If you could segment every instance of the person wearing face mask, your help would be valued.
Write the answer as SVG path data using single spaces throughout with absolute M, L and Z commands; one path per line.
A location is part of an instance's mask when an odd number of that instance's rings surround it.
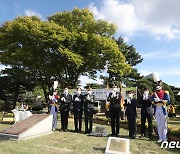
M 125 115 L 127 116 L 128 124 L 129 132 L 129 136 L 131 139 L 135 139 L 136 137 L 136 119 L 137 113 L 136 109 L 137 105 L 137 99 L 133 98 L 134 94 L 133 90 L 132 92 L 131 90 L 128 94 L 127 99 L 125 101 L 124 107 L 125 105 L 126 107 Z
M 119 135 L 120 121 L 120 117 L 121 105 L 122 95 L 118 92 L 117 87 L 118 86 L 113 86 L 113 90 L 112 91 L 109 95 L 107 99 L 107 101 L 109 104 L 109 109 L 111 122 L 111 126 L 112 136 L 117 136 Z
M 167 141 L 167 114 L 166 105 L 170 104 L 170 99 L 169 92 L 162 89 L 162 81 L 158 81 L 155 85 L 156 86 L 156 90 L 152 96 L 152 100 L 151 98 L 152 104 L 154 104 L 155 105 L 154 110 L 155 117 L 157 122 L 157 126 L 159 138 L 160 139 L 156 142 L 160 142 Z
M 65 131 L 66 133 L 68 126 L 68 117 L 70 109 L 70 107 L 72 100 L 72 96 L 69 94 L 67 86 L 66 88 L 65 86 L 64 91 L 61 95 L 60 98 L 60 105 L 61 121 L 61 130 Z
M 77 92 L 73 97 L 73 108 L 74 118 L 75 132 L 79 132 L 79 133 L 81 132 L 82 122 L 83 105 L 83 95 L 81 93 L 81 88 L 77 88 Z M 78 129 L 78 125 L 79 123 L 79 127 Z
M 151 102 L 151 97 L 149 93 L 149 89 L 145 87 L 144 90 L 143 94 L 140 100 L 140 104 L 142 104 L 141 113 L 141 134 L 140 138 L 146 137 L 145 136 L 145 128 L 146 118 L 148 122 L 149 138 L 150 140 L 152 137 L 152 128 L 153 130 L 152 123 L 152 116 L 154 113 Z
M 94 107 L 95 97 L 92 93 L 92 89 L 90 88 L 89 87 L 87 93 L 84 97 L 84 109 L 85 125 L 85 134 L 91 133 L 92 131 L 93 119 Z M 89 123 L 89 128 L 88 126 Z

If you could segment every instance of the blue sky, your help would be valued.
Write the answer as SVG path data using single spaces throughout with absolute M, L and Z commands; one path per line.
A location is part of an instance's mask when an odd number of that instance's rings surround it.
M 71 11 L 74 7 L 83 8 L 89 8 L 94 14 L 96 19 L 103 19 L 107 21 L 111 22 L 117 25 L 118 29 L 116 35 L 117 36 L 121 35 L 128 44 L 134 46 L 144 59 L 142 63 L 136 66 L 142 75 L 147 75 L 153 72 L 158 72 L 162 80 L 167 83 L 175 86 L 180 87 L 180 18 L 180 0 L 174 0 L 173 1 L 167 0 L 153 0 L 149 1 L 141 0 L 65 0 L 23 0 L 0 0 L 0 23 L 11 20 L 18 16 L 27 15 L 27 16 L 36 15 L 46 21 L 46 17 L 60 11 Z M 90 80 L 85 77 L 81 77 L 82 83 L 83 84 L 88 81 L 89 82 L 94 81 Z M 101 82 L 98 78 L 96 82 Z M 4 68 L 1 65 L 0 68 Z

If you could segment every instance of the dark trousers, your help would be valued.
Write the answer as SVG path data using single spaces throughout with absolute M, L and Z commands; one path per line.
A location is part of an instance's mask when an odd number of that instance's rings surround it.
M 146 133 L 145 132 L 145 128 L 146 118 L 148 122 L 148 125 L 149 137 L 153 136 L 152 135 L 153 126 L 152 125 L 152 115 L 148 114 L 146 109 L 141 109 L 141 135 L 144 135 L 144 137 Z
M 75 131 L 77 131 L 81 132 L 82 124 L 82 111 L 78 111 L 74 112 L 74 119 Z M 79 123 L 79 127 L 78 129 L 78 125 Z
M 89 133 L 92 132 L 92 126 L 93 118 L 93 114 L 94 110 L 92 109 L 88 109 L 88 110 L 84 112 L 85 120 L 85 133 Z M 88 126 L 89 123 L 89 128 Z
M 113 135 L 118 135 L 119 133 L 120 119 L 120 110 L 110 110 L 111 125 L 112 136 Z
M 136 116 L 132 115 L 128 115 L 127 117 L 128 123 L 129 133 L 129 137 L 135 137 L 136 135 Z
M 65 111 L 61 110 L 61 127 L 63 130 L 67 130 L 68 126 L 68 119 L 69 111 Z

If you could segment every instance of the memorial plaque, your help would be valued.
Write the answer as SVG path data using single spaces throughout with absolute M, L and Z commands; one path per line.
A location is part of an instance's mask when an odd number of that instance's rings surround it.
M 96 136 L 107 136 L 106 132 L 106 128 L 102 126 L 97 126 L 95 129 L 95 131 L 89 135 Z
M 114 137 L 109 137 L 105 153 L 108 154 L 128 154 L 129 152 L 129 139 L 120 138 Z

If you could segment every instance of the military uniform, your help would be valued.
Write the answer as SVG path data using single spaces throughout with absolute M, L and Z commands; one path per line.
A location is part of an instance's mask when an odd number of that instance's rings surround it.
M 67 131 L 68 125 L 68 117 L 70 109 L 70 106 L 72 102 L 72 97 L 69 93 L 67 94 L 62 94 L 60 98 L 60 106 L 61 120 L 61 128 L 63 131 Z
M 120 105 L 122 97 L 120 94 L 121 93 L 116 92 L 115 95 L 112 93 L 110 93 L 107 99 L 107 100 L 109 103 L 109 108 L 111 123 L 111 127 L 112 135 L 114 135 L 118 136 L 119 133 L 120 117 L 121 106 Z
M 73 97 L 73 108 L 74 118 L 75 132 L 81 132 L 82 122 L 83 105 L 83 95 L 81 94 L 75 94 Z M 79 127 L 78 129 L 78 125 L 79 123 Z
M 94 108 L 95 96 L 92 94 L 86 94 L 84 97 L 84 108 L 85 124 L 85 133 L 89 133 L 92 132 L 93 118 Z M 88 128 L 88 124 L 89 122 L 89 126 Z
M 159 138 L 159 139 L 158 143 L 159 142 L 167 141 L 167 112 L 166 105 L 169 104 L 170 104 L 170 99 L 169 92 L 167 91 L 165 91 L 161 89 L 162 90 L 157 90 L 152 96 L 152 103 L 155 105 L 154 110 L 155 117 L 157 122 L 157 126 Z
M 127 117 L 128 123 L 129 133 L 129 137 L 134 139 L 136 136 L 136 119 L 137 113 L 136 109 L 137 105 L 137 99 L 133 98 L 131 99 L 127 99 L 125 100 L 125 104 L 123 104 L 127 107 L 125 113 L 125 114 Z

